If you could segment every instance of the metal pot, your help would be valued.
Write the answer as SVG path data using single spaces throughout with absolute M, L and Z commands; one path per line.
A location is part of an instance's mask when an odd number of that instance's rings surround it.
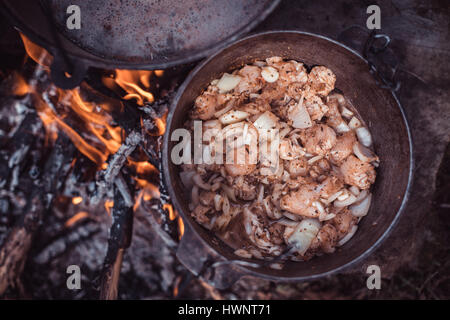
M 47 49 L 55 58 L 51 68 L 53 82 L 61 88 L 70 89 L 80 84 L 89 67 L 129 69 L 162 69 L 199 60 L 225 46 L 249 31 L 268 16 L 278 4 L 280 0 L 245 0 L 219 1 L 215 0 L 203 1 L 194 0 L 176 1 L 169 0 L 161 1 L 134 0 L 130 1 L 100 0 L 93 1 L 75 0 L 42 0 L 38 1 L 20 0 L 5 0 L 0 2 L 0 9 L 11 22 L 31 40 Z M 70 30 L 66 27 L 67 9 L 71 5 L 77 5 L 81 12 L 81 29 Z
M 164 178 L 173 203 L 185 222 L 186 230 L 179 247 L 177 255 L 181 262 L 195 274 L 202 274 L 215 286 L 221 288 L 227 287 L 240 277 L 248 275 L 277 280 L 311 280 L 340 271 L 355 264 L 371 254 L 380 243 L 388 237 L 403 210 L 408 197 L 413 168 L 411 136 L 404 113 L 395 95 L 390 91 L 379 87 L 370 72 L 368 63 L 356 52 L 330 39 L 309 33 L 292 31 L 270 32 L 253 35 L 238 41 L 217 53 L 199 65 L 188 77 L 179 89 L 168 116 L 162 156 Z M 189 197 L 182 185 L 178 173 L 180 169 L 170 161 L 170 152 L 175 143 L 169 140 L 174 129 L 182 127 L 196 98 L 212 80 L 217 78 L 224 72 L 230 71 L 256 59 L 264 59 L 272 56 L 278 56 L 303 62 L 308 66 L 324 65 L 333 70 L 337 77 L 336 87 L 344 93 L 357 109 L 371 131 L 375 150 L 381 160 L 381 164 L 377 171 L 377 179 L 373 189 L 373 199 L 369 214 L 360 222 L 358 230 L 353 239 L 333 253 L 314 258 L 306 262 L 287 262 L 283 270 L 275 270 L 267 266 L 254 267 L 235 256 L 232 249 L 194 221 L 190 216 L 188 207 Z M 245 261 L 253 263 L 261 263 L 251 259 Z

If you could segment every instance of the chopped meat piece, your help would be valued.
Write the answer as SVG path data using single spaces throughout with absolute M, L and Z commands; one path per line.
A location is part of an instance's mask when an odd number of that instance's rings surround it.
M 327 199 L 334 194 L 339 191 L 344 187 L 344 185 L 343 181 L 338 178 L 337 176 L 332 174 L 333 175 L 328 176 L 321 184 L 320 183 L 317 189 L 319 191 L 320 195 L 323 199 Z
M 201 95 L 195 100 L 195 105 L 192 113 L 192 117 L 194 118 L 198 118 L 202 120 L 208 120 L 212 118 L 213 117 L 216 110 L 217 102 L 217 96 L 214 94 L 207 91 L 208 92 L 205 92 Z
M 311 71 L 308 76 L 308 82 L 312 90 L 318 94 L 323 96 L 327 96 L 333 89 L 336 81 L 336 77 L 333 72 L 329 69 L 323 66 L 315 66 Z
M 211 208 L 200 204 L 195 207 L 196 208 L 192 211 L 192 215 L 197 222 L 203 225 L 209 225 L 210 221 L 210 219 L 211 218 L 207 217 L 207 213 L 211 211 Z
M 323 116 L 327 113 L 328 109 L 329 109 L 326 104 L 324 104 L 321 98 L 315 95 L 307 94 L 304 98 L 304 104 L 312 120 L 321 120 Z
M 369 163 L 363 162 L 351 154 L 342 165 L 340 168 L 343 175 L 345 183 L 355 186 L 361 189 L 367 189 L 375 182 L 376 174 L 373 166 Z
M 320 229 L 315 239 L 313 239 L 310 249 L 315 249 L 320 248 L 326 253 L 331 253 L 335 251 L 335 247 L 339 239 L 338 233 L 335 227 L 331 223 L 327 223 Z
M 237 93 L 253 93 L 258 91 L 262 88 L 263 82 L 261 75 L 261 69 L 256 66 L 251 66 L 247 65 L 241 69 L 238 73 L 242 78 L 234 90 Z
M 358 218 L 354 216 L 346 209 L 345 209 L 340 212 L 331 220 L 330 221 L 336 229 L 339 239 L 341 239 L 351 230 L 352 226 L 356 224 L 358 219 Z
M 236 196 L 241 199 L 246 201 L 253 200 L 256 198 L 257 194 L 257 189 L 255 184 L 253 184 L 243 177 L 245 176 L 238 176 L 238 177 L 234 179 L 233 184 L 232 186 L 235 191 Z
M 205 207 L 212 206 L 214 203 L 214 198 L 216 194 L 216 193 L 208 191 L 202 191 L 199 196 L 199 200 L 202 205 L 207 206 Z
M 300 159 L 295 159 L 291 161 L 289 161 L 288 166 L 288 170 L 292 178 L 295 178 L 299 176 L 303 176 L 307 174 L 308 170 L 308 166 L 307 161 L 305 158 L 298 158 Z
M 287 62 L 281 61 L 272 63 L 270 65 L 276 68 L 279 72 L 279 77 L 280 85 L 287 86 L 294 83 L 298 83 L 302 85 L 306 84 L 308 80 L 308 75 L 306 69 L 303 64 L 292 60 Z
M 353 146 L 356 141 L 356 137 L 354 131 L 349 131 L 338 136 L 336 141 L 336 145 L 331 149 L 330 154 L 330 158 L 331 162 L 338 165 L 342 163 L 349 155 L 353 153 Z
M 319 199 L 319 194 L 315 190 L 315 185 L 311 184 L 306 185 L 301 185 L 297 191 L 294 191 L 284 196 L 281 200 L 280 205 L 283 210 L 286 210 L 292 213 L 312 218 L 318 217 L 320 213 L 317 209 L 313 204 L 313 202 Z
M 319 124 L 307 129 L 301 133 L 300 137 L 303 145 L 308 153 L 316 155 L 324 155 L 331 149 L 335 146 L 336 142 L 336 134 L 333 129 L 323 124 Z
M 251 159 L 250 155 L 244 145 L 240 147 L 232 150 L 230 155 L 227 151 L 227 157 L 234 159 L 231 163 L 225 163 L 224 166 L 227 173 L 231 176 L 247 175 L 254 171 L 256 167 L 256 162 Z

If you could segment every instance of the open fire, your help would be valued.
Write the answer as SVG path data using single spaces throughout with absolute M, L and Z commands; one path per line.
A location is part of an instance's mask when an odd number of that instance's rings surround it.
M 65 181 L 60 181 L 57 187 L 52 188 L 52 199 L 44 199 L 44 207 L 49 208 L 51 204 L 66 203 L 66 212 L 73 212 L 63 225 L 68 229 L 89 219 L 96 219 L 93 210 L 104 210 L 106 216 L 113 216 L 108 248 L 100 281 L 101 298 L 116 298 L 118 279 L 124 251 L 130 244 L 133 213 L 142 208 L 152 214 L 160 215 L 156 220 L 167 225 L 162 229 L 175 231 L 174 240 L 180 240 L 184 232 L 184 225 L 182 220 L 169 202 L 166 195 L 160 195 L 160 174 L 159 149 L 165 129 L 165 123 L 168 110 L 167 92 L 161 92 L 159 82 L 164 80 L 165 72 L 161 70 L 150 71 L 118 70 L 111 71 L 95 70 L 92 81 L 83 82 L 81 86 L 72 90 L 64 90 L 53 85 L 49 77 L 49 68 L 53 57 L 45 50 L 21 35 L 27 54 L 25 63 L 32 72 L 15 72 L 11 88 L 12 94 L 26 104 L 33 106 L 44 130 L 43 137 L 44 153 L 71 143 L 75 148 L 71 153 L 67 153 L 67 162 L 59 167 L 69 178 Z M 0 295 L 7 289 L 14 274 L 0 277 Z M 9 189 L 13 191 L 18 182 L 14 182 L 18 175 L 13 168 Z M 23 248 L 26 252 L 29 248 L 33 237 L 30 233 L 29 243 Z M 24 261 L 11 261 L 13 265 Z M 2 187 L 8 184 L 2 181 Z M 5 242 L 14 240 L 6 238 Z
M 82 154 L 96 164 L 99 170 L 106 170 L 108 166 L 108 158 L 117 152 L 123 143 L 126 134 L 123 128 L 113 122 L 112 112 L 123 112 L 123 105 L 120 100 L 97 102 L 89 101 L 82 96 L 83 87 L 70 90 L 63 90 L 51 85 L 44 92 L 40 92 L 33 79 L 28 82 L 18 74 L 15 95 L 25 96 L 32 95 L 35 102 L 38 114 L 45 126 L 46 140 L 50 143 L 55 143 L 59 131 L 63 131 Z M 102 77 L 102 83 L 108 88 L 120 95 L 122 100 L 134 100 L 138 107 L 150 106 L 155 100 L 152 90 L 152 77 L 161 77 L 165 74 L 163 70 L 148 71 L 144 70 L 117 70 Z M 124 165 L 130 167 L 135 173 L 134 178 L 138 192 L 135 198 L 133 209 L 137 210 L 142 201 L 149 201 L 160 197 L 158 177 L 159 173 L 157 168 L 147 160 L 137 161 L 128 156 Z M 48 72 L 52 57 L 46 50 L 38 46 L 21 34 L 28 57 L 37 62 L 36 75 L 42 72 Z M 160 111 L 162 116 L 153 118 L 155 130 L 144 132 L 149 135 L 159 137 L 164 134 L 167 109 Z M 177 220 L 179 224 L 180 239 L 184 230 L 183 223 L 170 203 L 164 203 L 162 207 L 168 214 L 171 221 Z M 68 220 L 67 224 L 70 225 L 88 215 L 85 211 L 81 211 Z M 109 213 L 115 202 L 110 199 L 104 199 L 104 206 Z M 84 200 L 80 195 L 72 198 L 73 205 L 78 205 Z M 72 113 L 76 116 L 78 121 L 70 120 Z M 74 123 L 73 127 L 64 120 L 66 119 Z M 75 126 L 82 129 L 75 130 Z M 139 124 L 143 123 L 142 117 Z

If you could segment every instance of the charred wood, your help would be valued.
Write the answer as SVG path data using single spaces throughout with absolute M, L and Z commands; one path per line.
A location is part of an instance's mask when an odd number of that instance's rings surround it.
M 41 179 L 35 180 L 30 193 L 30 199 L 25 207 L 21 218 L 9 233 L 0 249 L 0 295 L 2 295 L 7 288 L 17 282 L 23 270 L 33 238 L 41 223 L 45 212 L 50 208 L 54 194 L 60 186 L 58 182 L 63 175 L 67 174 L 67 163 L 70 163 L 75 149 L 68 139 L 64 134 L 61 133 L 44 167 L 44 174 Z
M 114 206 L 112 212 L 113 221 L 110 230 L 107 253 L 104 260 L 104 264 L 100 280 L 100 299 L 105 300 L 117 299 L 118 289 L 118 284 L 124 251 L 130 246 L 131 242 L 133 223 L 133 201 L 129 202 L 132 195 L 124 193 L 124 188 L 128 189 L 128 188 L 122 179 L 120 182 L 116 183 L 114 194 Z

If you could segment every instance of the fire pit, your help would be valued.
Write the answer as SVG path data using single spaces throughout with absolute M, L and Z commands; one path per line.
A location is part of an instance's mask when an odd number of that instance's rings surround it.
M 415 114 L 424 115 L 423 105 L 428 105 L 432 98 L 419 90 L 417 74 L 424 76 L 411 66 L 420 66 L 423 60 L 411 55 L 413 43 L 394 42 L 394 47 L 399 57 L 405 59 L 413 72 L 399 71 L 397 76 L 403 81 L 399 96 L 406 109 L 421 154 L 417 171 L 421 180 L 414 185 L 407 221 L 402 220 L 389 248 L 383 248 L 367 262 L 382 265 L 384 280 L 394 287 L 387 292 L 367 291 L 365 269 L 359 267 L 354 273 L 306 283 L 280 284 L 263 280 L 241 280 L 230 289 L 218 290 L 203 280 L 216 276 L 207 267 L 194 275 L 177 261 L 176 254 L 181 238 L 190 236 L 181 219 L 171 203 L 161 179 L 160 151 L 168 109 L 179 86 L 196 63 L 176 67 L 160 66 L 161 70 L 148 71 L 116 69 L 117 65 L 107 64 L 82 69 L 85 81 L 75 89 L 60 89 L 52 79 L 51 65 L 57 52 L 48 52 L 22 35 L 26 54 L 18 44 L 11 45 L 11 60 L 3 59 L 12 42 L 1 41 L 3 66 L 0 70 L 0 250 L 0 298 L 131 299 L 136 298 L 273 298 L 394 297 L 405 288 L 403 278 L 413 281 L 422 278 L 408 270 L 389 280 L 395 270 L 404 265 L 407 256 L 416 257 L 420 242 L 418 234 L 427 234 L 418 222 L 428 211 L 436 172 L 442 149 L 442 136 L 433 131 L 430 119 L 425 130 L 422 119 Z M 294 1 L 285 1 L 258 30 L 295 29 L 324 34 L 337 40 L 342 30 L 352 25 L 365 14 L 365 6 L 352 6 L 344 0 L 335 2 L 329 10 L 337 13 L 336 22 L 318 8 L 325 2 L 301 5 Z M 439 266 L 429 272 L 431 278 L 422 279 L 427 284 L 435 284 L 436 292 L 427 291 L 430 286 L 418 286 L 416 296 L 441 296 Z M 81 273 L 81 289 L 68 289 L 69 266 L 79 266 Z M 414 38 L 396 24 L 390 21 L 385 30 L 397 39 Z M 381 4 L 383 12 L 409 25 L 390 5 Z M 11 39 L 17 33 L 1 21 L 0 26 Z M 418 98 L 404 91 L 405 85 L 419 92 Z M 230 42 L 250 29 L 244 28 L 230 38 Z M 440 83 L 430 80 L 425 74 L 424 79 L 440 89 Z M 420 8 L 414 8 L 414 17 L 424 14 Z M 443 114 L 442 102 L 433 112 Z M 71 74 L 62 71 L 64 78 L 71 79 Z M 430 118 L 442 122 L 440 117 Z M 298 20 L 300 14 L 306 18 Z
M 183 223 L 168 201 L 164 189 L 160 185 L 160 169 L 159 152 L 168 109 L 168 105 L 179 77 L 185 75 L 186 69 L 161 71 L 96 70 L 90 74 L 90 78 L 79 87 L 71 90 L 58 89 L 50 80 L 49 67 L 53 58 L 48 52 L 21 35 L 28 55 L 22 72 L 13 72 L 2 89 L 6 94 L 9 107 L 1 110 L 9 115 L 2 129 L 10 135 L 4 136 L 1 168 L 2 202 L 13 215 L 9 215 L 3 226 L 13 229 L 2 237 L 0 284 L 0 295 L 13 283 L 23 270 L 25 261 L 41 224 L 53 223 L 35 260 L 40 264 L 45 264 L 81 239 L 99 232 L 98 223 L 111 224 L 106 255 L 98 281 L 101 298 L 115 298 L 124 251 L 130 246 L 134 212 L 141 209 L 151 216 L 149 220 L 158 230 L 168 247 L 175 246 L 183 233 Z M 78 228 L 81 234 L 74 236 L 72 231 Z

